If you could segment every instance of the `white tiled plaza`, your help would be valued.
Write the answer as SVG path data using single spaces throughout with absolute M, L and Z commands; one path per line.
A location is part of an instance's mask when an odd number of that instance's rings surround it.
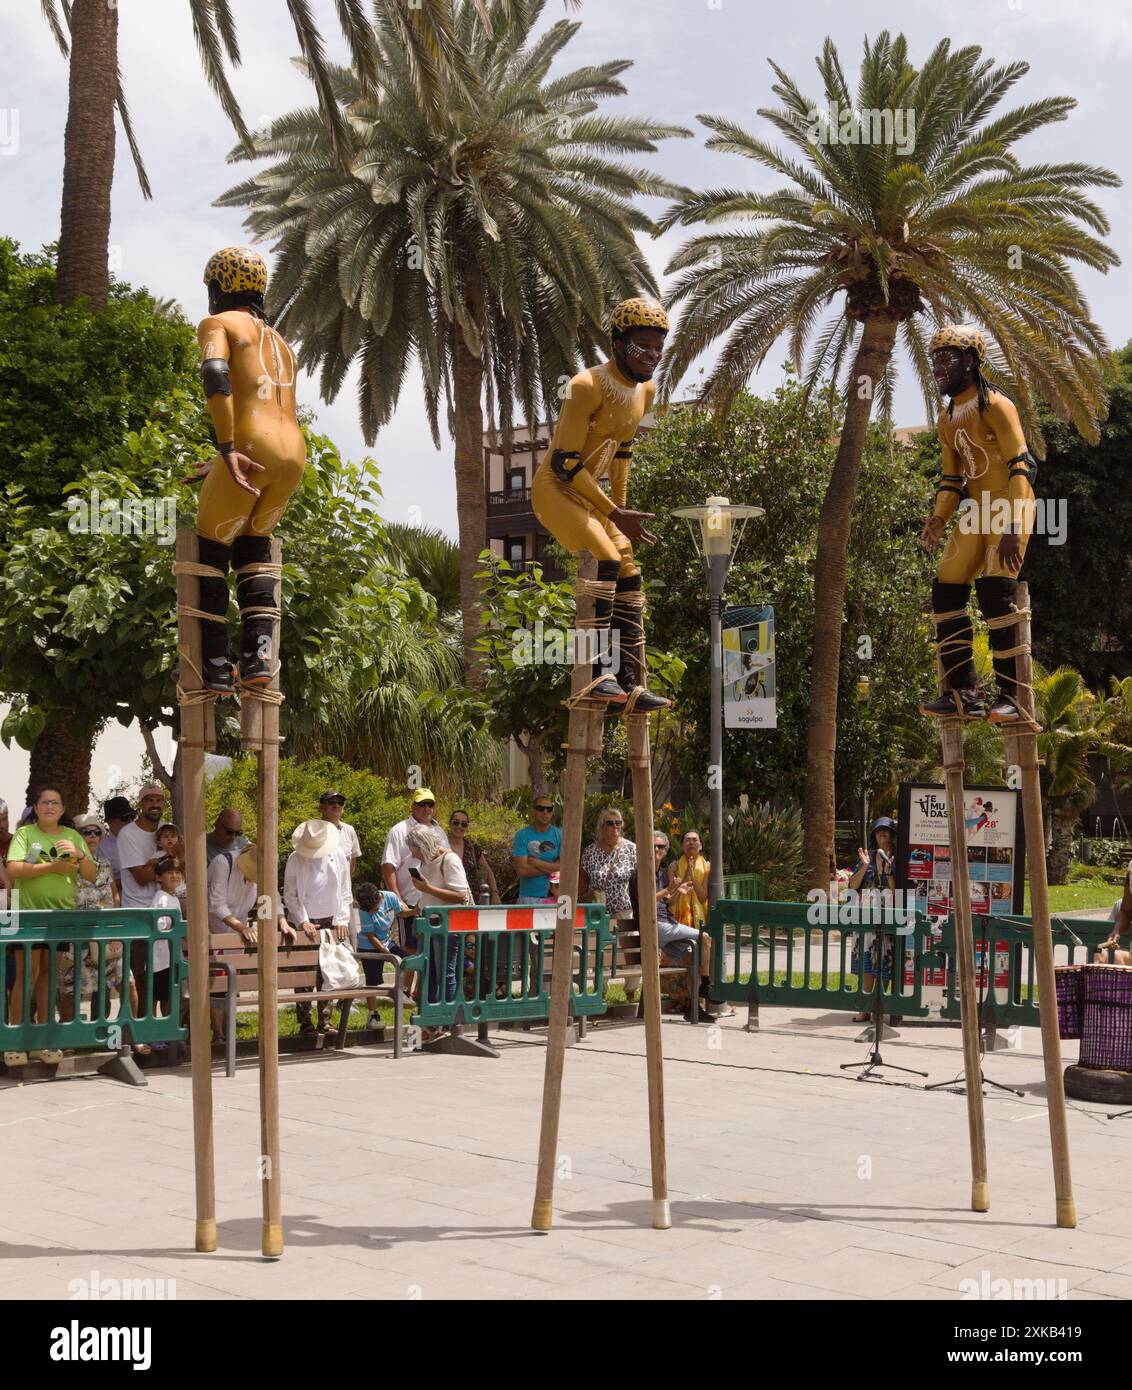
M 250 1059 L 232 1081 L 214 1076 L 218 1251 L 194 1254 L 190 1071 L 151 1070 L 144 1091 L 92 1076 L 25 1085 L 0 1082 L 0 1136 L 9 1200 L 0 1216 L 0 1296 L 62 1299 L 103 1280 L 151 1280 L 177 1298 L 593 1298 L 704 1299 L 955 1299 L 1007 1279 L 1016 1298 L 1042 1292 L 1084 1299 L 1132 1297 L 1132 1217 L 1125 1202 L 1132 1120 L 1107 1120 L 1112 1108 L 1070 1101 L 1069 1123 L 1079 1224 L 1075 1232 L 1056 1229 L 1038 1033 L 1024 1030 L 1020 1048 L 987 1058 L 987 1075 L 1023 1090 L 1023 1098 L 987 1091 L 991 1211 L 971 1213 L 965 1101 L 960 1094 L 897 1084 L 857 1083 L 837 1066 L 867 1052 L 846 1016 L 764 1008 L 761 1033 L 745 1033 L 743 1011 L 714 1028 L 664 1022 L 671 1231 L 651 1230 L 642 1027 L 604 1025 L 568 1052 L 554 1231 L 545 1237 L 529 1231 L 544 1053 L 542 1034 L 498 1034 L 498 1060 L 415 1054 L 398 1063 L 378 1047 L 283 1058 L 280 1096 L 286 1253 L 278 1264 L 260 1259 L 258 1072 Z M 947 1079 L 961 1070 L 958 1030 L 906 1026 L 882 1047 L 886 1059 Z

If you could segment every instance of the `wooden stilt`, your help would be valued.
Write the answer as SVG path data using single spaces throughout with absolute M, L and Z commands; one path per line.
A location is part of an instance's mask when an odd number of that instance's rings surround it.
M 280 634 L 278 618 L 273 623 L 271 658 L 277 671 L 263 695 L 246 690 L 241 692 L 241 747 L 257 753 L 257 834 L 258 934 L 257 967 L 259 1047 L 259 1088 L 261 1132 L 262 1254 L 267 1258 L 280 1258 L 284 1248 L 281 1202 L 278 1083 L 278 978 L 277 959 L 280 900 L 278 884 L 278 777 L 280 708 L 279 693 Z M 281 541 L 271 539 L 271 565 L 282 566 Z M 280 581 L 276 579 L 276 594 L 280 593 Z
M 656 878 L 652 847 L 653 835 L 653 800 L 648 715 L 631 714 L 626 717 L 629 757 L 632 773 L 635 831 L 637 850 L 637 880 L 642 979 L 642 1000 L 644 1013 L 652 1186 L 652 1224 L 655 1229 L 669 1229 L 671 1221 L 667 1184 L 658 936 L 656 905 Z M 698 979 L 692 987 L 698 989 Z
M 964 788 L 963 721 L 957 717 L 940 720 L 948 806 L 948 820 L 956 930 L 958 978 L 972 1176 L 971 1209 L 980 1212 L 989 1210 L 989 1195 L 978 1015 L 976 993 L 971 902 L 964 809 Z
M 979 1212 L 989 1210 L 989 1198 L 983 1093 L 973 942 L 973 929 L 965 820 L 963 722 L 959 715 L 939 720 L 947 794 L 949 835 L 957 948 L 957 966 L 972 1176 L 971 1209 Z M 949 689 L 943 662 L 937 656 L 937 669 L 941 693 Z
M 1045 853 L 1045 839 L 1040 787 L 1033 689 L 1028 585 L 1019 583 L 1016 602 L 1022 616 L 1015 628 L 1015 646 L 1021 649 L 1016 656 L 1016 701 L 1028 724 L 1002 725 L 1006 766 L 1020 769 L 1023 810 L 1031 897 L 1031 925 L 1037 987 L 1056 1202 L 1056 1225 L 1075 1229 L 1077 1222 L 1072 1186 L 1058 1018 Z
M 217 1249 L 214 1170 L 207 883 L 204 801 L 204 757 L 207 727 L 213 729 L 213 703 L 202 698 L 200 619 L 188 613 L 199 608 L 199 578 L 191 569 L 199 562 L 196 532 L 181 529 L 176 538 L 176 573 L 178 624 L 179 691 L 184 802 L 184 831 L 188 901 L 189 997 L 196 1210 L 195 1249 L 202 1253 Z
M 549 1012 L 536 1189 L 531 1224 L 536 1231 L 549 1232 L 553 1224 L 553 1200 L 561 1106 L 561 1097 L 567 1040 L 573 947 L 573 922 L 578 893 L 587 760 L 602 749 L 602 712 L 579 702 L 569 712 L 559 895 L 565 902 L 569 915 L 554 934 Z M 581 631 L 593 618 L 593 599 L 579 595 L 576 626 Z M 571 688 L 573 694 L 584 688 L 590 678 L 590 665 L 578 662 L 573 669 Z

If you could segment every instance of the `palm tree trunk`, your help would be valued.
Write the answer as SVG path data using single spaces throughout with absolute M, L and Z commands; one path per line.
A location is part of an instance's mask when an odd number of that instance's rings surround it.
M 473 687 L 481 683 L 481 656 L 473 646 L 482 625 L 481 598 L 476 572 L 479 567 L 479 554 L 486 544 L 486 507 L 483 464 L 483 369 L 481 360 L 469 352 L 457 328 L 453 355 L 456 494 L 460 552 L 460 602 L 463 624 L 463 647 L 466 679 Z
M 50 712 L 45 725 L 30 753 L 27 794 L 29 805 L 40 789 L 46 786 L 57 787 L 61 793 L 66 814 L 73 817 L 87 813 L 90 796 L 90 763 L 98 725 L 86 724 L 75 710 L 56 709 Z
M 810 886 L 826 887 L 834 849 L 837 708 L 844 601 L 851 517 L 873 399 L 878 383 L 891 356 L 897 325 L 893 319 L 878 316 L 866 319 L 852 377 L 836 459 L 820 513 L 815 574 L 815 610 L 806 788 L 804 802 L 804 867 Z
M 85 295 L 94 311 L 105 309 L 108 291 L 108 253 L 115 146 L 114 116 L 118 61 L 117 52 L 118 8 L 104 0 L 75 0 L 72 12 L 68 112 L 65 134 L 61 226 L 55 296 L 64 306 Z
M 1073 834 L 1078 815 L 1072 808 L 1066 813 L 1054 805 L 1052 809 L 1051 826 L 1051 841 L 1047 856 L 1047 877 L 1050 885 L 1065 884 L 1068 880 L 1073 854 Z

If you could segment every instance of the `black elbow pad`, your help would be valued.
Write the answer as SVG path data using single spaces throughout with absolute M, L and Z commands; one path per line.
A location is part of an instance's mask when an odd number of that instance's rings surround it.
M 229 362 L 222 358 L 208 358 L 201 362 L 200 373 L 206 399 L 216 394 L 231 396 L 231 388 L 229 376 Z
M 559 478 L 568 483 L 581 471 L 583 466 L 580 460 L 580 453 L 576 451 L 566 451 L 555 449 L 552 453 L 550 462 L 552 472 Z M 568 467 L 566 462 L 571 459 L 576 459 L 580 461 L 572 468 Z

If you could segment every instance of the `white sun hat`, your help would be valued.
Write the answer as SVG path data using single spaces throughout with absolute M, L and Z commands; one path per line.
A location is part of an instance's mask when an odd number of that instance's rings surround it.
M 292 836 L 292 843 L 295 850 L 302 857 L 313 859 L 325 857 L 334 852 L 339 846 L 340 834 L 338 827 L 327 821 L 315 818 L 304 821 L 297 826 Z

